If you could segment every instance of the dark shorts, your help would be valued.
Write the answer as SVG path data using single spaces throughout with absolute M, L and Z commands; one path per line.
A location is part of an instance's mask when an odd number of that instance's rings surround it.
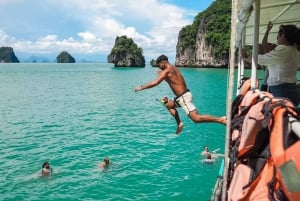
M 278 97 L 287 98 L 292 101 L 295 105 L 296 106 L 299 104 L 300 100 L 300 90 L 297 86 L 296 84 L 292 83 L 286 83 L 282 84 L 273 86 L 269 86 L 269 89 L 272 94 L 274 97 Z

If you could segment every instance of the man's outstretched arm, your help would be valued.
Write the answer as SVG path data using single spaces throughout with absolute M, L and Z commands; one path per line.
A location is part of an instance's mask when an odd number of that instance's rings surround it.
M 147 89 L 154 87 L 160 84 L 167 76 L 168 72 L 165 70 L 163 71 L 161 71 L 156 79 L 147 83 L 143 85 L 140 85 L 135 88 L 135 92 L 136 92 Z

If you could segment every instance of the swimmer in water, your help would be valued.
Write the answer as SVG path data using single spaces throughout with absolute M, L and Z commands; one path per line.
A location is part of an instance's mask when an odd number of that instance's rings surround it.
M 204 149 L 201 154 L 203 156 L 207 156 L 210 152 L 207 145 L 206 147 L 205 145 Z
M 107 157 L 105 158 L 104 158 L 102 163 L 100 163 L 99 168 L 107 168 L 109 165 L 110 161 L 108 157 Z
M 206 156 L 206 159 L 202 160 L 203 163 L 211 164 L 215 162 L 214 158 L 213 160 L 212 157 L 212 156 L 209 152 Z
M 52 168 L 50 166 L 49 162 L 44 162 L 42 166 L 41 176 L 50 176 L 52 173 Z

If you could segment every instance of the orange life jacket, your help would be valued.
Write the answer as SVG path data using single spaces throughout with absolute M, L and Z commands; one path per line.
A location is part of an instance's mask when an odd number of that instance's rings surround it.
M 291 124 L 295 122 L 289 122 L 289 115 L 297 117 L 298 115 L 294 109 L 290 104 L 290 107 L 280 107 L 274 108 L 273 112 L 274 118 L 273 129 L 271 130 L 270 149 L 271 154 L 276 168 L 276 177 L 280 184 L 285 194 L 290 201 L 300 201 L 300 141 L 298 137 L 290 127 L 290 123 Z
M 229 165 L 227 201 L 250 201 L 289 200 L 293 201 L 300 200 L 300 125 L 298 133 L 289 127 L 292 123 L 291 116 L 294 122 L 300 124 L 300 114 L 290 101 L 286 99 L 275 98 L 267 92 L 263 92 L 257 90 L 246 92 L 238 105 L 238 110 L 232 120 L 231 130 L 232 132 L 229 154 Z

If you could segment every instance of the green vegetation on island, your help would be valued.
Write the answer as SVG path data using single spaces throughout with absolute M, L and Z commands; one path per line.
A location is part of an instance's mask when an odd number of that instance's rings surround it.
M 191 25 L 188 25 L 182 28 L 181 33 L 181 39 L 180 37 L 181 43 L 180 42 L 181 48 L 190 48 L 195 49 L 196 42 L 198 33 L 200 26 L 204 27 L 206 35 L 205 36 L 205 41 L 214 48 L 212 48 L 213 57 L 221 58 L 228 57 L 229 52 L 230 40 L 230 35 L 231 13 L 231 0 L 217 0 L 205 10 L 197 15 Z
M 113 47 L 110 54 L 108 56 L 108 63 L 114 63 L 115 67 L 145 67 L 145 61 L 142 48 L 138 47 L 133 40 L 133 39 L 126 37 L 128 36 L 122 35 L 124 36 L 117 36 Z
M 126 51 L 127 52 L 134 55 L 138 56 L 142 56 L 143 50 L 137 46 L 138 45 L 134 43 L 133 39 L 126 37 L 128 36 L 122 35 L 124 36 L 117 37 L 115 45 L 112 50 L 111 53 L 114 54 L 118 52 Z

